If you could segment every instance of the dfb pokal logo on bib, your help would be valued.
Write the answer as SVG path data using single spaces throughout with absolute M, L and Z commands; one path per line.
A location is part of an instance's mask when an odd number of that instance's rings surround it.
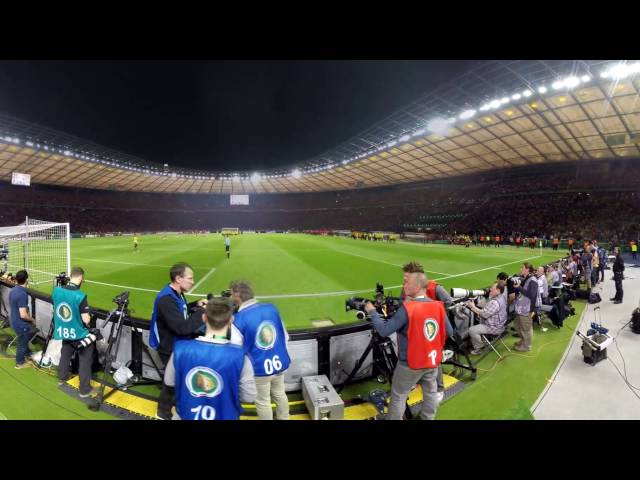
M 197 397 L 207 397 L 212 398 L 220 394 L 223 388 L 223 380 L 219 373 L 206 367 L 195 367 L 189 371 L 186 377 L 186 385 L 192 396 Z
M 64 302 L 57 306 L 56 312 L 59 318 L 64 322 L 68 322 L 72 320 L 72 311 L 69 305 L 68 304 Z
M 257 347 L 263 350 L 267 350 L 272 349 L 274 345 L 276 340 L 276 330 L 274 326 L 269 322 L 265 321 L 260 324 L 258 328 L 255 342 Z
M 438 331 L 438 324 L 435 319 L 428 318 L 424 325 L 424 333 L 426 340 L 433 341 L 437 335 Z

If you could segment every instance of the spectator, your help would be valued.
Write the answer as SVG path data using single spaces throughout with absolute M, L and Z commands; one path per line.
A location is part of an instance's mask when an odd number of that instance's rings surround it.
M 15 369 L 21 369 L 27 367 L 26 357 L 31 355 L 29 348 L 29 342 L 36 330 L 35 323 L 35 319 L 30 315 L 29 308 L 29 298 L 26 289 L 28 278 L 28 274 L 26 270 L 21 270 L 16 273 L 15 278 L 17 283 L 11 290 L 9 295 L 10 313 L 10 323 L 17 336 L 16 362 Z

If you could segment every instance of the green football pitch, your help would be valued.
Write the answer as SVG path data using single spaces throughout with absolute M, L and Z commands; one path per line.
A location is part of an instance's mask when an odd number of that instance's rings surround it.
M 351 296 L 372 297 L 376 282 L 383 283 L 387 292 L 399 296 L 402 279 L 401 265 L 413 260 L 423 264 L 430 279 L 435 279 L 445 287 L 478 288 L 488 286 L 500 271 L 514 274 L 525 260 L 536 266 L 559 258 L 564 253 L 542 249 L 470 247 L 399 242 L 395 244 L 299 234 L 245 234 L 231 237 L 231 259 L 226 258 L 223 237 L 218 234 L 202 235 L 157 235 L 141 236 L 138 251 L 134 251 L 132 236 L 74 239 L 71 243 L 72 264 L 85 268 L 85 283 L 82 288 L 92 306 L 109 310 L 115 307 L 111 299 L 124 290 L 130 290 L 130 306 L 134 316 L 146 319 L 150 317 L 155 295 L 169 280 L 169 269 L 172 264 L 183 261 L 193 266 L 195 283 L 188 295 L 188 300 L 196 300 L 211 292 L 217 295 L 235 279 L 248 280 L 253 286 L 256 296 L 277 306 L 288 328 L 310 328 L 327 323 L 342 324 L 356 321 L 354 312 L 345 312 L 344 300 Z

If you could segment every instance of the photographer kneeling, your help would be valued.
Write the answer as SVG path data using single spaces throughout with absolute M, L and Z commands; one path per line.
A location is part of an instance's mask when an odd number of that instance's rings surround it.
M 71 358 L 76 351 L 79 358 L 80 397 L 85 398 L 97 394 L 97 389 L 92 389 L 90 385 L 96 337 L 88 329 L 90 321 L 90 311 L 86 294 L 79 289 L 84 279 L 84 270 L 79 267 L 72 267 L 70 274 L 70 280 L 67 285 L 57 286 L 52 292 L 54 324 L 53 340 L 62 340 L 61 355 L 58 370 L 59 385 L 63 384 L 68 378 L 71 367 Z
M 480 323 L 471 327 L 463 336 L 463 338 L 470 337 L 473 346 L 472 355 L 481 355 L 484 345 L 481 336 L 484 334 L 497 335 L 501 334 L 504 330 L 507 319 L 507 306 L 504 294 L 504 286 L 496 282 L 491 286 L 489 294 L 489 300 L 483 309 L 478 308 L 472 300 L 466 301 L 466 306 L 479 316 Z
M 401 420 L 405 410 L 408 394 L 418 382 L 422 387 L 423 401 L 420 415 L 422 419 L 434 419 L 438 405 L 436 376 L 442 357 L 442 351 L 446 338 L 453 333 L 447 321 L 444 307 L 441 302 L 430 300 L 426 295 L 427 279 L 425 273 L 410 273 L 405 286 L 405 291 L 409 299 L 405 301 L 393 317 L 385 321 L 378 314 L 371 302 L 365 303 L 365 310 L 370 315 L 374 328 L 381 336 L 386 337 L 397 331 L 398 349 L 398 361 L 392 378 L 391 399 L 387 419 L 392 420 Z

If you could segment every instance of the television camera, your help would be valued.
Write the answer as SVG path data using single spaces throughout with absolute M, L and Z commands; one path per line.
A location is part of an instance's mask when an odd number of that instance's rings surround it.
M 55 277 L 55 286 L 65 286 L 69 284 L 70 279 L 66 274 L 66 272 L 61 272 L 60 274 Z
M 371 319 L 364 308 L 366 303 L 369 302 L 373 304 L 377 312 L 385 319 L 392 317 L 398 310 L 402 304 L 402 299 L 398 297 L 394 297 L 386 295 L 385 296 L 384 287 L 381 283 L 377 283 L 373 301 L 362 297 L 352 297 L 346 300 L 345 301 L 345 311 L 356 310 L 356 318 L 360 320 Z

